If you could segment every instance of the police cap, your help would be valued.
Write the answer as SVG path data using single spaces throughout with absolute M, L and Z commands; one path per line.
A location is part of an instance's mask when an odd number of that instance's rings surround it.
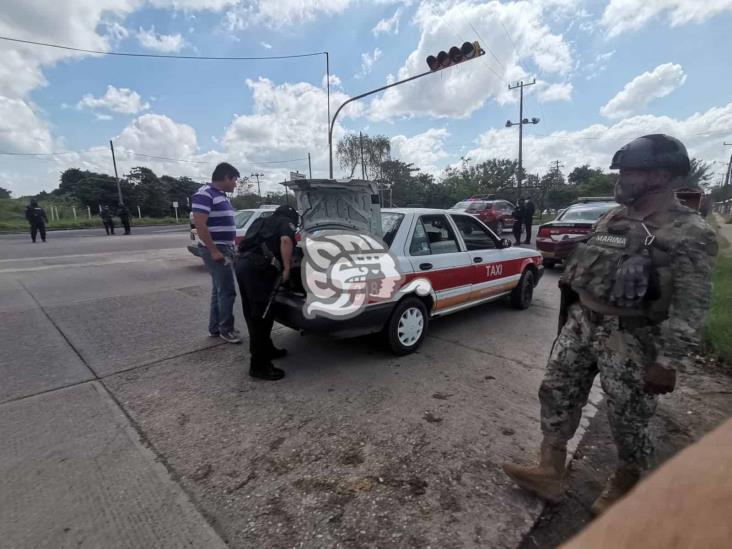
M 618 150 L 613 157 L 610 169 L 640 169 L 644 170 L 665 169 L 676 175 L 685 176 L 690 173 L 690 162 L 686 148 L 678 139 L 664 134 L 652 134 L 635 139 Z
M 299 215 L 297 211 L 291 206 L 287 205 L 281 205 L 276 208 L 273 215 L 283 216 L 287 218 L 296 226 L 298 225 L 299 221 Z

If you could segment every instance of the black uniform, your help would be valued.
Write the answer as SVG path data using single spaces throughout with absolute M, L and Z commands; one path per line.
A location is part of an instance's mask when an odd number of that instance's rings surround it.
M 31 237 L 33 242 L 36 242 L 37 235 L 40 231 L 41 241 L 46 242 L 46 233 L 45 224 L 47 221 L 47 217 L 43 208 L 39 207 L 37 202 L 34 200 L 26 207 L 25 216 L 30 224 Z
M 521 199 L 518 204 L 512 213 L 513 220 L 513 225 L 512 230 L 516 245 L 517 244 L 521 244 L 521 239 L 522 227 L 524 220 L 524 207 L 523 202 Z
M 526 233 L 524 244 L 530 244 L 531 238 L 533 218 L 535 211 L 535 207 L 533 203 L 529 198 L 524 203 L 524 225 Z
M 124 234 L 127 235 L 131 233 L 130 226 L 130 213 L 126 205 L 120 205 L 117 211 L 117 213 L 124 228 Z
M 105 229 L 107 235 L 114 234 L 114 224 L 112 214 L 106 205 L 99 214 L 103 222 Z
M 270 337 L 274 321 L 271 307 L 265 318 L 264 314 L 271 297 L 280 281 L 282 261 L 280 243 L 282 237 L 289 237 L 295 244 L 295 232 L 297 220 L 297 214 L 294 209 L 287 207 L 294 215 L 286 216 L 280 208 L 270 217 L 257 219 L 247 232 L 239 248 L 239 256 L 236 266 L 236 273 L 242 302 L 243 312 L 249 332 L 251 361 L 250 375 L 267 379 L 278 379 L 285 374 L 272 366 L 271 359 L 283 356 L 285 351 L 275 348 Z

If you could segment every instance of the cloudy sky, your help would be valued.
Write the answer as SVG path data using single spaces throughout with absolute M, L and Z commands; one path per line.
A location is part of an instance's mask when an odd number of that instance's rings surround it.
M 517 157 L 518 128 L 505 128 L 506 119 L 518 119 L 518 92 L 507 89 L 510 82 L 536 80 L 536 85 L 526 89 L 525 116 L 541 118 L 539 125 L 525 127 L 524 164 L 531 172 L 545 174 L 551 161 L 560 160 L 567 170 L 583 163 L 606 168 L 613 152 L 628 140 L 646 133 L 666 132 L 683 139 L 693 154 L 713 163 L 718 179 L 732 150 L 721 143 L 732 140 L 732 78 L 728 59 L 732 38 L 732 0 L 533 0 L 527 1 L 383 0 L 7 0 L 0 11 L 0 36 L 94 50 L 196 56 L 264 56 L 330 51 L 332 112 L 348 97 L 426 70 L 425 56 L 465 41 L 481 40 L 486 56 L 361 101 L 344 109 L 336 124 L 335 139 L 350 131 L 391 136 L 394 156 L 439 176 L 444 168 L 465 158 Z M 289 171 L 308 172 L 307 155 L 311 153 L 313 176 L 328 176 L 325 56 L 263 61 L 177 60 L 95 55 L 0 40 L 0 153 L 0 171 L 0 184 L 18 196 L 56 188 L 60 171 L 71 166 L 112 173 L 109 139 L 114 141 L 120 175 L 141 164 L 161 174 L 187 175 L 203 182 L 221 159 L 233 162 L 243 174 L 264 173 L 264 190 L 276 190 Z

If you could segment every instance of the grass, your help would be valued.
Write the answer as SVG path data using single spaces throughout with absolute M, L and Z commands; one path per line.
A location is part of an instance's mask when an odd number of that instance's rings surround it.
M 40 204 L 46 211 L 49 221 L 46 226 L 48 230 L 60 230 L 90 228 L 103 228 L 101 218 L 92 211 L 92 216 L 90 220 L 86 209 L 76 209 L 77 219 L 74 219 L 72 207 L 66 203 L 60 202 L 41 201 Z M 25 209 L 27 205 L 27 200 L 15 199 L 0 199 L 0 233 L 27 232 L 30 226 L 25 218 Z M 132 226 L 172 224 L 176 223 L 175 217 L 153 218 L 132 216 Z M 57 207 L 60 219 L 50 221 L 52 205 Z M 179 224 L 186 224 L 188 218 L 184 215 L 180 217 Z M 120 220 L 116 216 L 114 220 L 115 226 L 121 226 Z
M 704 339 L 706 349 L 726 362 L 732 362 L 732 256 L 720 254 L 717 258 L 713 278 L 712 303 L 705 328 Z

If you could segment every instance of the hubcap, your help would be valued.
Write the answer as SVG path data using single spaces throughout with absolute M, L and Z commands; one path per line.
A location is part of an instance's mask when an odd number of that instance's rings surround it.
M 407 347 L 414 345 L 421 337 L 424 327 L 424 318 L 422 312 L 416 307 L 410 307 L 403 312 L 399 319 L 397 331 L 397 336 L 401 344 Z

